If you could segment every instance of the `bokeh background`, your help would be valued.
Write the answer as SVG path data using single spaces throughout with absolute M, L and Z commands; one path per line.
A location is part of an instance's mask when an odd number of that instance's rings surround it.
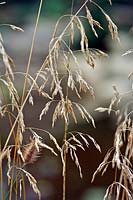
M 108 1 L 105 0 L 101 1 L 95 1 L 109 14 L 118 27 L 121 41 L 121 45 L 112 41 L 107 27 L 107 23 L 104 17 L 96 7 L 89 4 L 94 18 L 98 20 L 104 26 L 104 31 L 98 31 L 99 35 L 98 40 L 93 34 L 91 30 L 87 24 L 85 24 L 87 35 L 89 39 L 89 47 L 93 48 L 97 48 L 104 51 L 109 54 L 109 58 L 98 60 L 97 63 L 97 67 L 93 69 L 87 66 L 81 54 L 78 55 L 80 64 L 82 68 L 84 76 L 94 87 L 96 96 L 95 102 L 90 99 L 90 97 L 83 97 L 82 102 L 90 113 L 94 116 L 96 123 L 96 129 L 81 120 L 78 125 L 71 124 L 70 129 L 74 130 L 75 129 L 84 132 L 93 136 L 100 145 L 102 150 L 101 154 L 96 150 L 91 141 L 89 141 L 90 145 L 85 151 L 78 150 L 77 152 L 82 169 L 83 174 L 83 178 L 81 181 L 77 168 L 68 155 L 67 176 L 67 200 L 102 200 L 107 187 L 114 179 L 114 171 L 109 167 L 104 176 L 98 175 L 93 183 L 91 185 L 91 179 L 94 172 L 104 157 L 107 151 L 113 144 L 113 137 L 116 127 L 116 119 L 114 115 L 108 116 L 106 113 L 100 114 L 94 111 L 99 106 L 105 107 L 109 105 L 113 92 L 112 85 L 116 85 L 121 93 L 128 91 L 131 87 L 131 82 L 127 80 L 128 75 L 132 70 L 133 60 L 131 55 L 122 57 L 121 55 L 128 50 L 133 48 L 133 0 L 112 0 L 113 5 L 111 7 Z M 18 25 L 24 29 L 24 33 L 14 31 L 7 27 L 0 26 L 0 31 L 4 41 L 4 45 L 8 53 L 14 60 L 16 68 L 15 70 L 25 72 L 26 70 L 31 43 L 39 2 L 38 0 L 19 1 L 8 0 L 6 4 L 0 6 L 0 23 L 5 25 L 5 23 Z M 36 73 L 48 53 L 48 47 L 55 24 L 59 17 L 65 14 L 70 14 L 72 0 L 47 0 L 49 1 L 44 0 L 41 16 L 37 33 L 30 72 L 33 76 Z M 62 199 L 62 166 L 60 158 L 54 157 L 48 150 L 43 150 L 41 153 L 40 158 L 32 165 L 27 166 L 27 170 L 31 172 L 38 181 L 38 186 L 42 194 L 42 200 L 58 200 Z M 51 124 L 52 108 L 48 114 L 44 117 L 42 121 L 39 121 L 39 115 L 45 104 L 44 100 L 35 93 L 33 93 L 35 99 L 33 108 L 31 105 L 26 105 L 25 111 L 25 122 L 27 127 L 38 127 L 50 131 L 57 139 L 60 144 L 62 143 L 63 133 L 63 124 L 58 121 L 54 129 L 51 128 Z M 3 145 L 9 131 L 10 127 L 6 118 L 2 118 L 0 121 L 0 134 Z M 26 181 L 27 199 L 32 200 L 38 199 L 37 198 L 29 184 Z M 15 78 L 17 88 L 21 93 L 23 81 L 23 78 L 18 75 Z M 80 0 L 74 0 L 73 13 L 75 13 L 84 1 Z M 47 136 L 43 132 L 38 132 L 47 144 L 52 145 Z M 77 34 L 77 37 L 75 41 L 74 50 L 78 50 L 80 47 L 79 45 L 80 39 Z M 65 23 L 65 22 L 61 22 L 61 30 Z M 1 66 L 1 73 L 3 73 L 2 68 L 2 63 Z M 84 9 L 80 14 L 84 14 Z

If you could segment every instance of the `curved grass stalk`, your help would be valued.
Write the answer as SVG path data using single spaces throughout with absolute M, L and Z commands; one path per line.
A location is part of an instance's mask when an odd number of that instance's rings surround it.
M 35 27 L 32 40 L 32 44 L 31 45 L 29 57 L 27 67 L 25 78 L 23 90 L 21 103 L 22 105 L 25 95 L 26 88 L 27 82 L 27 80 L 30 68 L 31 62 L 33 51 L 34 46 L 35 42 L 35 39 L 37 31 L 39 21 L 42 7 L 43 1 L 44 0 L 40 0 L 40 1 L 37 17 Z

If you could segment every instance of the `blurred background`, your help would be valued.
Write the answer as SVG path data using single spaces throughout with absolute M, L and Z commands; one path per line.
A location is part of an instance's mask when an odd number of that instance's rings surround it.
M 104 176 L 98 175 L 93 183 L 91 184 L 92 175 L 104 157 L 107 151 L 113 144 L 113 138 L 116 127 L 116 118 L 113 114 L 109 117 L 106 113 L 98 113 L 94 111 L 97 107 L 105 107 L 109 105 L 113 92 L 112 85 L 116 85 L 121 94 L 131 89 L 132 82 L 127 79 L 128 75 L 132 70 L 133 60 L 132 55 L 122 56 L 126 51 L 133 48 L 133 0 L 112 0 L 113 5 L 110 7 L 108 0 L 96 1 L 110 16 L 118 27 L 121 44 L 112 41 L 110 34 L 107 28 L 107 23 L 103 15 L 94 5 L 88 4 L 94 18 L 102 24 L 104 30 L 98 32 L 99 38 L 95 37 L 87 23 L 85 21 L 86 33 L 89 39 L 89 48 L 97 48 L 104 51 L 109 54 L 108 58 L 97 60 L 97 67 L 93 69 L 87 65 L 83 58 L 82 54 L 79 53 L 78 57 L 81 68 L 82 67 L 84 78 L 94 86 L 96 96 L 96 100 L 92 101 L 89 96 L 83 97 L 82 102 L 95 119 L 96 123 L 96 129 L 81 120 L 78 125 L 71 124 L 70 129 L 84 132 L 94 137 L 101 147 L 102 151 L 101 154 L 96 150 L 91 141 L 89 141 L 90 145 L 85 151 L 78 150 L 77 153 L 82 169 L 83 175 L 83 179 L 80 179 L 78 170 L 68 155 L 67 174 L 67 200 L 102 200 L 108 185 L 111 184 L 114 179 L 114 171 L 109 167 Z M 15 32 L 8 27 L 0 26 L 0 31 L 2 35 L 7 53 L 11 56 L 14 61 L 16 67 L 15 70 L 18 71 L 25 72 L 26 70 L 31 43 L 39 2 L 38 0 L 19 1 L 15 0 L 8 0 L 5 5 L 0 5 L 0 24 L 13 24 L 19 26 L 24 29 L 24 32 Z M 48 53 L 49 44 L 54 28 L 56 22 L 60 16 L 70 13 L 72 1 L 70 0 L 50 0 L 44 1 L 37 33 L 30 72 L 30 74 L 34 75 L 41 65 Z M 40 158 L 32 165 L 27 166 L 27 170 L 37 179 L 39 188 L 42 194 L 42 200 L 58 200 L 62 199 L 62 166 L 60 158 L 54 157 L 48 150 L 43 150 L 41 153 Z M 57 139 L 60 144 L 62 143 L 63 133 L 63 124 L 58 121 L 54 129 L 51 128 L 51 119 L 53 108 L 50 111 L 46 116 L 44 116 L 42 121 L 39 121 L 39 115 L 45 104 L 44 100 L 35 93 L 33 93 L 34 97 L 34 106 L 26 105 L 25 111 L 25 122 L 27 127 L 38 127 L 50 131 Z M 0 133 L 3 145 L 10 128 L 6 117 L 0 120 Z M 26 181 L 27 199 L 30 200 L 38 199 L 37 198 L 29 184 Z M 21 93 L 23 81 L 23 78 L 16 74 L 15 79 L 17 88 Z M 79 0 L 74 0 L 73 13 L 75 13 L 85 1 Z M 46 144 L 52 145 L 47 136 L 43 132 L 38 132 L 43 138 Z M 78 51 L 79 47 L 80 37 L 77 35 L 73 49 Z M 60 25 L 62 30 L 66 22 L 67 21 L 62 21 Z M 85 9 L 80 13 L 84 15 Z M 3 73 L 1 65 L 1 73 Z M 5 166 L 5 173 L 6 171 L 6 164 Z

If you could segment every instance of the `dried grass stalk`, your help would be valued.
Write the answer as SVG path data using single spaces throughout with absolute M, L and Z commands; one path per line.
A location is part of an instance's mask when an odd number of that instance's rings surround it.
M 119 43 L 120 41 L 118 34 L 118 29 L 114 22 L 113 22 L 109 16 L 110 15 L 107 15 L 105 11 L 96 3 L 93 1 L 90 2 L 92 3 L 98 7 L 101 11 L 105 17 L 108 23 L 108 28 L 111 34 L 113 40 L 117 40 Z M 111 4 L 111 1 L 110 2 Z

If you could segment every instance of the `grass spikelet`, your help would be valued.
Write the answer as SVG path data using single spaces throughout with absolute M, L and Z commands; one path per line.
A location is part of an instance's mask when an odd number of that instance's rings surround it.
M 85 107 L 78 103 L 73 102 L 73 103 L 81 115 L 81 117 L 87 121 L 89 124 L 89 120 L 91 120 L 93 126 L 95 129 L 95 123 L 93 118 L 88 112 L 85 108 Z
M 7 54 L 4 47 L 2 43 L 2 41 L 0 41 L 0 53 L 2 56 L 3 61 L 6 68 L 6 73 L 10 75 L 8 76 L 12 76 L 11 77 L 14 81 L 14 77 L 12 69 L 13 63 L 12 65 L 11 59 Z
M 96 170 L 93 175 L 91 183 L 92 182 L 93 182 L 95 178 L 96 175 L 103 170 L 104 172 L 103 171 L 102 176 L 105 172 L 104 168 L 106 167 L 106 171 L 107 169 L 106 165 L 107 167 L 110 163 L 108 160 L 110 157 L 114 149 L 112 147 L 107 153 L 105 156 L 103 162 L 102 160 L 102 164 L 101 162 L 100 164 Z
M 119 43 L 120 41 L 118 34 L 118 29 L 114 22 L 113 22 L 109 16 L 110 15 L 107 15 L 103 9 L 96 3 L 93 1 L 90 2 L 92 3 L 98 7 L 101 11 L 105 17 L 108 23 L 108 28 L 111 34 L 113 40 L 117 40 Z M 110 2 L 111 4 L 111 1 Z
M 110 106 L 109 104 L 108 114 L 110 114 L 110 113 L 113 109 L 111 108 L 115 105 L 116 106 L 118 106 L 118 104 L 119 104 L 121 100 L 121 96 L 116 86 L 114 85 L 113 84 L 114 96 L 111 101 Z
M 57 155 L 53 149 L 54 148 L 52 148 L 49 146 L 43 143 L 42 144 L 41 137 L 34 133 L 34 134 L 33 138 L 30 138 L 30 140 L 31 140 L 29 144 L 28 144 L 24 147 L 23 156 L 25 162 L 23 163 L 28 164 L 35 162 L 37 159 L 39 155 L 41 149 L 44 148 L 50 150 L 56 157 Z
M 93 68 L 95 68 L 96 64 L 96 58 L 107 57 L 108 55 L 102 51 L 97 49 L 91 48 L 92 49 L 87 49 L 84 54 L 85 56 L 86 62 Z
M 31 142 L 24 147 L 23 155 L 24 161 L 25 164 L 29 164 L 35 162 L 37 160 L 39 153 L 35 145 L 35 139 L 34 141 L 31 137 Z
M 91 85 L 88 84 L 85 80 L 86 79 L 83 79 L 81 75 L 77 72 L 76 75 L 76 80 L 78 84 L 79 82 L 79 93 L 83 92 L 82 91 L 86 93 L 88 90 L 89 92 L 94 99 L 94 91 Z
M 86 136 L 91 140 L 98 151 L 101 152 L 101 149 L 99 145 L 95 140 L 94 138 L 89 135 Z
M 21 28 L 17 26 L 9 24 L 9 25 L 13 30 L 23 32 L 25 31 Z
M 79 169 L 80 177 L 81 179 L 83 177 L 82 173 L 81 168 L 78 157 L 77 156 L 75 151 L 73 151 L 73 155 L 74 157 L 75 163 L 78 169 Z
M 74 25 L 73 20 L 70 26 L 70 34 L 71 42 L 73 45 L 74 41 Z
M 0 163 L 1 163 L 3 159 L 7 156 L 7 149 L 4 151 L 0 151 Z
M 6 76 L 6 80 L 2 79 L 0 80 L 7 86 L 9 93 L 9 94 L 11 101 L 12 107 L 12 111 L 14 111 L 15 106 L 19 111 L 18 101 L 19 103 L 19 96 L 17 91 L 12 81 L 8 75 Z
M 55 137 L 50 132 L 42 129 L 38 129 L 38 128 L 28 128 L 31 132 L 33 134 L 33 138 L 35 138 L 36 137 L 39 138 L 41 140 L 43 139 L 34 130 L 42 131 L 43 132 L 48 134 L 51 141 L 55 144 L 55 146 L 59 152 L 61 152 L 61 149 Z M 33 130 L 33 129 L 35 129 Z
M 78 16 L 75 16 L 74 21 L 74 22 L 79 30 L 81 35 L 81 39 L 80 43 L 81 47 L 81 50 L 84 54 L 85 49 L 88 49 L 88 45 L 87 41 L 88 41 L 87 37 L 85 33 L 84 27 L 81 21 Z M 85 46 L 86 44 L 86 48 Z
M 93 32 L 96 37 L 98 38 L 98 35 L 94 27 L 94 23 L 96 24 L 96 22 L 95 23 L 92 16 L 87 6 L 85 6 L 87 15 L 87 18 Z
M 20 112 L 19 119 L 18 120 L 20 128 L 20 129 L 22 132 L 23 133 L 25 130 L 25 126 L 24 119 L 23 112 Z M 20 135 L 22 136 L 22 134 Z M 23 137 L 21 137 L 21 138 L 22 138 Z
M 48 133 L 50 138 L 54 143 L 57 149 L 61 152 L 61 149 L 57 141 L 53 135 L 49 133 Z
M 104 197 L 104 200 L 109 199 L 111 198 L 113 187 L 117 187 L 116 188 L 118 192 L 118 187 L 121 187 L 123 189 L 125 189 L 123 190 L 127 193 L 128 197 L 128 200 L 132 200 L 132 196 L 125 186 L 118 182 L 115 182 L 113 183 L 107 188 L 106 193 Z
M 0 26 L 7 26 L 11 28 L 12 30 L 20 32 L 24 32 L 25 31 L 21 28 L 15 25 L 11 24 L 0 24 Z
M 32 187 L 33 191 L 38 195 L 38 199 L 41 200 L 41 194 L 37 186 L 37 182 L 35 178 L 28 172 L 25 170 L 21 168 L 16 168 L 21 171 L 25 174 L 28 179 L 29 182 Z
M 80 177 L 81 178 L 83 177 L 81 168 L 77 154 L 76 155 L 77 148 L 81 148 L 84 152 L 85 151 L 84 144 L 85 144 L 87 148 L 89 147 L 89 143 L 87 139 L 85 138 L 87 137 L 91 140 L 96 148 L 101 152 L 100 146 L 97 143 L 92 137 L 87 134 L 82 133 L 77 131 L 72 131 L 74 132 L 69 132 L 67 133 L 71 136 L 66 140 L 67 152 L 68 154 L 68 151 L 72 160 L 73 160 L 77 167 L 79 171 Z M 83 143 L 80 141 L 80 137 L 82 139 Z M 64 161 L 62 157 L 63 166 L 64 165 Z M 62 147 L 62 149 L 64 148 L 64 144 Z M 63 150 L 61 151 L 63 152 Z
M 52 102 L 53 101 L 50 101 L 47 103 L 46 104 L 42 111 L 41 112 L 40 117 L 39 115 L 39 120 L 42 120 L 43 115 L 47 113 Z

